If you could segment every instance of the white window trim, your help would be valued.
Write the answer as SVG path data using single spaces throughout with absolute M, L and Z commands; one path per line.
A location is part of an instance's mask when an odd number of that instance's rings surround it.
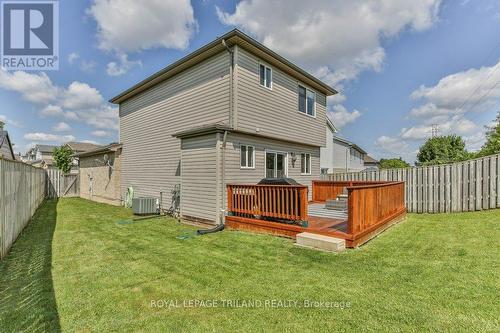
M 302 114 L 312 118 L 316 118 L 316 99 L 317 95 L 315 91 L 302 84 L 298 83 L 298 87 L 302 87 L 306 90 L 306 98 L 305 111 L 303 112 L 298 108 L 298 112 Z M 309 91 L 314 93 L 313 113 L 313 115 L 308 114 L 307 111 L 307 92 Z M 297 98 L 299 98 L 299 96 L 297 92 Z M 298 88 L 297 89 L 298 92 Z M 297 105 L 298 106 L 298 102 Z
M 264 153 L 264 177 L 265 179 L 267 175 L 266 172 L 266 167 L 267 167 L 266 163 L 267 153 L 281 154 L 285 155 L 285 162 L 286 160 L 285 167 L 285 177 L 288 177 L 289 167 L 288 169 L 289 159 L 288 152 L 281 151 L 268 149 L 265 149 Z M 277 159 L 275 159 L 275 164 L 277 163 Z
M 271 90 L 273 89 L 273 79 L 274 73 L 273 75 L 273 70 L 271 67 L 264 63 L 259 63 L 259 83 L 260 87 L 262 87 L 266 89 Z M 264 85 L 260 84 L 260 66 L 263 66 L 264 68 L 264 75 L 266 75 L 266 69 L 269 69 L 271 74 L 271 78 L 270 87 L 267 87 L 265 84 L 266 81 L 265 80 Z M 264 79 L 266 80 L 266 78 Z
M 301 170 L 301 175 L 311 175 L 312 167 L 312 158 L 310 153 L 301 153 L 301 160 L 300 164 Z M 306 172 L 308 168 L 309 170 L 309 172 L 303 173 L 302 170 L 302 157 L 308 155 L 309 155 L 309 162 L 307 167 L 306 165 Z M 307 163 L 307 159 L 306 157 L 306 161 Z
M 240 153 L 239 157 L 240 161 L 240 169 L 255 169 L 255 146 L 244 144 L 240 144 Z M 252 152 L 252 156 L 253 166 L 244 166 L 241 165 L 241 149 L 244 145 L 245 146 L 247 147 L 247 161 L 246 159 L 247 165 L 248 165 L 248 147 L 251 147 L 253 148 Z

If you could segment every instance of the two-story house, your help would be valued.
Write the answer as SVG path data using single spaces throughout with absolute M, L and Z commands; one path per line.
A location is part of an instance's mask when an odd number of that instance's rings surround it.
M 337 134 L 337 130 L 331 121 L 327 116 L 326 137 L 326 146 L 321 148 L 321 159 L 320 163 L 321 169 L 321 173 L 325 174 L 330 173 L 353 172 L 358 172 L 366 169 L 365 164 L 366 151 L 353 142 L 341 137 Z
M 325 146 L 325 136 L 327 96 L 335 94 L 335 90 L 237 29 L 233 30 L 190 54 L 113 98 L 110 102 L 119 104 L 120 126 L 120 141 L 123 145 L 121 172 L 121 190 L 123 196 L 129 187 L 133 187 L 135 196 L 158 196 L 163 193 L 163 208 L 169 208 L 171 203 L 169 197 L 176 186 L 180 186 L 180 213 L 183 218 L 210 223 L 219 222 L 226 207 L 226 183 L 256 183 L 264 177 L 289 177 L 309 187 L 313 179 L 320 179 L 320 147 Z
M 58 146 L 50 145 L 38 145 L 38 144 L 28 150 L 24 159 L 23 157 L 23 161 L 32 165 L 46 168 L 54 165 L 53 155 L 52 157 L 53 150 Z

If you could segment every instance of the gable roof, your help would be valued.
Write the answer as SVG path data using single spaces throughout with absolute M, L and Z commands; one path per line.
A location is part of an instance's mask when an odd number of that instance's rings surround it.
M 328 115 L 327 113 L 326 117 L 327 121 L 327 126 L 331 129 L 332 133 L 337 133 L 338 131 L 338 130 L 333 123 L 333 122 Z
M 8 145 L 10 151 L 12 155 L 12 159 L 16 160 L 15 159 L 15 154 L 12 147 L 12 144 L 9 137 L 8 132 L 3 130 L 4 129 L 0 129 L 0 150 L 4 145 Z
M 359 146 L 356 144 L 348 140 L 337 135 L 334 135 L 333 138 L 334 141 L 342 142 L 342 143 L 346 144 L 362 153 L 363 154 L 367 154 L 367 152 Z
M 122 148 L 122 144 L 116 143 L 112 143 L 110 144 L 105 146 L 101 146 L 98 148 L 88 151 L 73 154 L 74 157 L 84 157 L 107 153 L 112 152 L 114 152 L 121 148 Z
M 59 146 L 51 145 L 47 145 L 40 144 L 35 146 L 40 152 L 45 153 L 52 153 L 55 147 L 56 148 Z
M 371 164 L 379 164 L 379 161 L 375 159 L 368 155 L 365 155 L 364 158 L 364 163 Z
M 75 153 L 81 152 L 85 152 L 94 150 L 102 147 L 102 145 L 98 145 L 90 143 L 84 142 L 69 142 L 65 144 L 65 145 L 72 149 Z
M 328 96 L 336 94 L 336 90 L 307 72 L 288 60 L 284 58 L 249 36 L 237 29 L 234 29 L 175 62 L 114 97 L 109 102 L 118 104 L 126 100 L 158 83 L 165 80 L 221 51 L 225 50 L 225 46 L 222 43 L 223 40 L 227 46 L 238 45 L 254 53 L 256 53 L 269 63 L 281 69 Z

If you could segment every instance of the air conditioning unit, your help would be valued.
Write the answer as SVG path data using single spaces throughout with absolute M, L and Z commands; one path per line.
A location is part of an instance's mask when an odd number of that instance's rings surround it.
M 145 198 L 133 198 L 132 201 L 132 209 L 134 214 L 136 215 L 140 215 L 157 214 L 159 211 L 159 200 L 156 198 L 152 197 L 149 197 Z

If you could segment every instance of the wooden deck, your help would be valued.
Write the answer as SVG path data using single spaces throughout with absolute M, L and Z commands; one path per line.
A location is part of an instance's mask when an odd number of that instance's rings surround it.
M 337 182 L 313 181 L 313 202 L 307 202 L 307 187 L 282 185 L 278 186 L 260 185 L 228 185 L 228 199 L 230 216 L 226 216 L 226 226 L 230 229 L 244 230 L 286 237 L 295 238 L 298 233 L 307 232 L 345 239 L 347 247 L 356 247 L 366 242 L 395 223 L 401 221 L 406 216 L 406 209 L 404 205 L 404 182 Z M 329 210 L 325 208 L 324 200 L 334 198 L 346 188 L 348 192 L 348 211 Z M 307 226 L 301 226 L 297 221 L 307 221 Z

